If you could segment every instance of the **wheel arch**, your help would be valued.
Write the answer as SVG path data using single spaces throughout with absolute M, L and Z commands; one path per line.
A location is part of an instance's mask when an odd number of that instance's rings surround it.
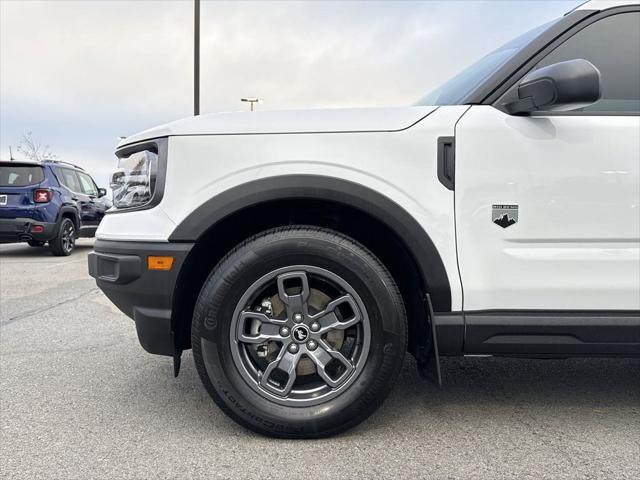
M 76 208 L 72 206 L 66 205 L 61 207 L 58 214 L 57 223 L 59 224 L 63 218 L 69 218 L 73 221 L 76 232 L 79 232 L 80 226 L 80 217 L 78 212 Z
M 408 310 L 417 323 L 414 341 L 425 336 L 424 294 L 430 293 L 436 312 L 451 312 L 451 287 L 442 259 L 430 237 L 413 216 L 391 199 L 363 185 L 342 179 L 315 175 L 285 175 L 260 179 L 231 188 L 210 199 L 195 210 L 178 225 L 169 238 L 169 242 L 195 242 L 194 247 L 185 261 L 177 281 L 173 304 L 174 308 L 173 325 L 177 348 L 188 348 L 188 335 L 184 330 L 190 322 L 190 314 L 197 295 L 190 283 L 191 278 L 204 279 L 213 266 L 202 261 L 205 256 L 217 248 L 225 251 L 213 254 L 221 257 L 243 239 L 267 228 L 294 223 L 301 223 L 333 228 L 353 237 L 380 257 L 385 264 L 400 262 L 395 268 L 392 264 L 390 269 L 401 290 Z M 287 212 L 275 216 L 271 213 L 276 205 Z M 415 272 L 403 271 L 408 264 L 415 266 Z M 357 232 L 355 224 L 360 224 L 365 231 Z M 413 290 L 408 299 L 407 290 Z M 365 229 L 376 229 L 372 233 Z

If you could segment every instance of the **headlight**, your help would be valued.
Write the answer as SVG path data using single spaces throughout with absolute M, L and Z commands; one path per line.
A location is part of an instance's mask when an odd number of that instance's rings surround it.
M 110 186 L 113 191 L 113 203 L 116 208 L 121 208 L 138 207 L 146 204 L 150 202 L 155 190 L 158 167 L 158 155 L 157 151 L 149 150 L 141 150 L 119 158 L 118 166 L 117 170 L 113 173 Z

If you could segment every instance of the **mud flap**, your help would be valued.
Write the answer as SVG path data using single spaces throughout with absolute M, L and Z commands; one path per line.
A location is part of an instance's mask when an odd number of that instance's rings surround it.
M 177 350 L 175 354 L 174 352 L 173 359 L 173 366 L 174 378 L 177 378 L 179 374 L 181 365 L 181 358 L 182 350 Z
M 442 386 L 442 380 L 438 346 L 436 325 L 432 302 L 429 293 L 425 298 L 425 305 L 427 320 L 431 329 L 431 337 L 428 346 L 421 348 L 420 356 L 418 354 L 418 369 L 421 376 L 437 385 L 440 389 Z

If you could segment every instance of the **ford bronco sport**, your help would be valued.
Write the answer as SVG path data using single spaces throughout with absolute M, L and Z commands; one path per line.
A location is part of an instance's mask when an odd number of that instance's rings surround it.
M 106 295 L 134 321 L 141 344 L 150 353 L 173 356 L 177 375 L 182 351 L 191 348 L 200 377 L 213 400 L 237 422 L 262 433 L 289 438 L 331 435 L 360 423 L 378 407 L 391 389 L 407 350 L 416 357 L 419 369 L 437 380 L 440 355 L 491 355 L 529 357 L 640 356 L 640 4 L 623 0 L 589 2 L 501 47 L 411 107 L 219 114 L 185 119 L 130 136 L 116 148 L 120 166 L 113 177 L 114 205 L 99 228 L 88 269 Z

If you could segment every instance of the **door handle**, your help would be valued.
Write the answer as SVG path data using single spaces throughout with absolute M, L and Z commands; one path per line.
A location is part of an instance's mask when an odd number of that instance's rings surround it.
M 73 196 L 73 197 L 70 198 L 74 201 L 78 201 L 78 197 Z

